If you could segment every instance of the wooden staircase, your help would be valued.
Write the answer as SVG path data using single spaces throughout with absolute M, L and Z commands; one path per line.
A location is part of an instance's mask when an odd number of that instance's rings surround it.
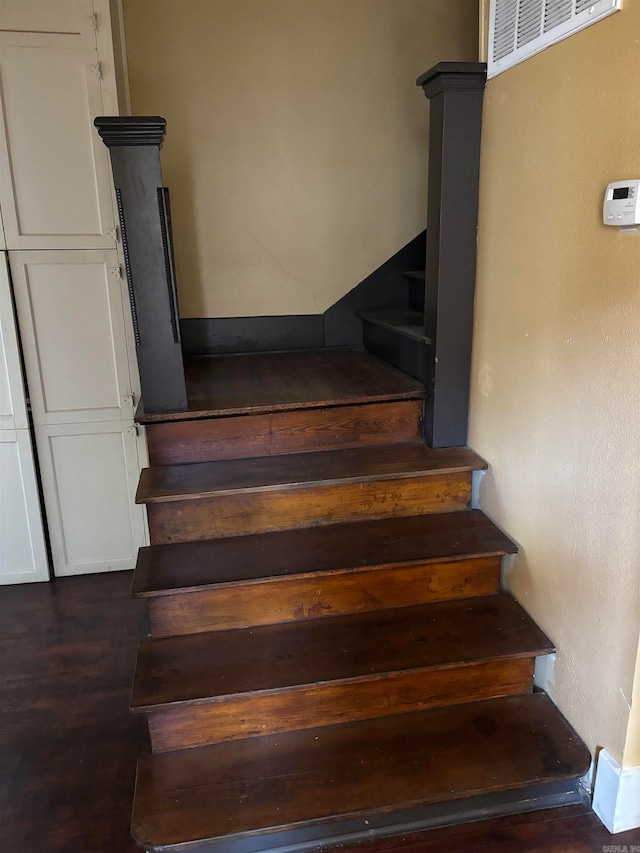
M 500 590 L 500 562 L 516 546 L 479 511 L 470 509 L 472 472 L 487 466 L 467 448 L 431 450 L 419 441 L 422 386 L 365 352 L 321 352 L 212 358 L 187 366 L 188 410 L 138 417 L 148 430 L 151 467 L 142 473 L 137 500 L 147 506 L 152 546 L 140 550 L 132 594 L 148 600 L 152 636 L 140 644 L 131 710 L 148 716 L 153 753 L 139 760 L 132 831 L 143 850 L 251 853 L 270 850 L 308 851 L 430 826 L 579 801 L 576 782 L 589 766 L 589 753 L 547 697 L 531 691 L 535 659 L 554 647 L 513 598 Z

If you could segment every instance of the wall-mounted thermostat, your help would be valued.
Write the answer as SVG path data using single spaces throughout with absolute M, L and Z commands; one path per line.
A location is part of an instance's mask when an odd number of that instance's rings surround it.
M 630 179 L 617 181 L 610 183 L 606 190 L 603 208 L 603 220 L 605 225 L 620 226 L 631 226 L 640 225 L 640 179 Z

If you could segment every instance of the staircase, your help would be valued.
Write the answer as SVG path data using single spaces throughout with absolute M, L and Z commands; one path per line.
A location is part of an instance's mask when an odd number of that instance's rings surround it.
M 426 368 L 428 347 L 433 344 L 432 339 L 425 335 L 425 271 L 415 270 L 402 273 L 408 285 L 407 293 L 408 305 L 384 311 L 365 311 L 358 314 L 363 323 L 363 341 L 366 349 L 413 378 L 423 382 L 428 378 Z
M 579 801 L 576 782 L 589 766 L 589 753 L 549 699 L 532 688 L 535 657 L 553 652 L 553 646 L 513 598 L 500 590 L 500 558 L 517 550 L 512 542 L 470 503 L 472 473 L 487 465 L 467 448 L 430 449 L 419 441 L 423 386 L 363 351 L 326 351 L 207 358 L 187 365 L 188 408 L 180 412 L 138 415 L 147 428 L 151 467 L 142 472 L 137 499 L 147 507 L 152 546 L 140 550 L 132 594 L 148 600 L 152 636 L 140 644 L 131 710 L 148 718 L 153 753 L 139 760 L 132 832 L 146 851 L 309 851 L 428 827 Z

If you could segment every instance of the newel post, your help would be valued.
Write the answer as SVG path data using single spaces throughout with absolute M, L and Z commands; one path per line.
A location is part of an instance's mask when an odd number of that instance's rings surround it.
M 430 103 L 430 118 L 425 317 L 425 335 L 431 339 L 426 366 L 425 440 L 432 447 L 465 446 L 467 442 L 475 281 L 481 128 L 483 95 L 486 82 L 486 65 L 482 63 L 441 62 L 417 79 Z
M 140 376 L 144 409 L 148 413 L 186 410 L 187 399 L 180 334 L 168 189 L 163 186 L 159 151 L 164 137 L 166 122 L 162 117 L 100 117 L 95 119 L 95 125 L 104 143 L 109 149 L 114 180 Z

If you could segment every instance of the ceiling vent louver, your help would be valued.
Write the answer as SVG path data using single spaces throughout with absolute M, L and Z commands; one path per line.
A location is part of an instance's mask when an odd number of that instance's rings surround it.
M 488 76 L 493 77 L 555 43 L 619 10 L 623 0 L 556 0 L 490 0 L 490 20 Z

